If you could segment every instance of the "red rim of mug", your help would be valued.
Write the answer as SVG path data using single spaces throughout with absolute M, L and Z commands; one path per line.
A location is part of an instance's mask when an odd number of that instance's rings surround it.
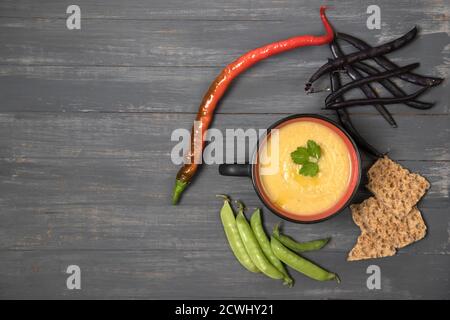
M 318 115 L 304 114 L 296 114 L 280 120 L 271 126 L 268 130 L 267 135 L 263 136 L 258 144 L 254 157 L 257 157 L 252 166 L 252 181 L 259 197 L 270 210 L 279 216 L 290 221 L 301 223 L 312 223 L 321 221 L 329 218 L 339 212 L 347 206 L 357 191 L 361 177 L 361 163 L 359 151 L 353 139 L 337 124 L 331 120 Z M 313 215 L 307 215 L 303 216 L 289 212 L 273 204 L 268 196 L 265 192 L 260 179 L 258 162 L 259 158 L 259 151 L 261 147 L 267 140 L 270 136 L 271 130 L 280 128 L 288 124 L 301 121 L 316 122 L 329 128 L 341 138 L 345 144 L 349 152 L 351 165 L 351 174 L 349 183 L 346 192 L 336 204 L 324 211 Z

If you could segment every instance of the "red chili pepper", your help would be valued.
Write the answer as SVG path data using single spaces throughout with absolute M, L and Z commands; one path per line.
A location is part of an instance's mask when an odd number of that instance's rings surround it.
M 321 6 L 320 11 L 321 19 L 326 31 L 325 35 L 320 36 L 306 35 L 298 36 L 269 44 L 246 53 L 236 60 L 226 66 L 210 86 L 203 99 L 196 117 L 196 121 L 200 122 L 198 126 L 193 126 L 191 134 L 191 147 L 186 157 L 185 163 L 179 171 L 176 178 L 176 183 L 173 192 L 173 204 L 177 204 L 182 193 L 194 176 L 198 168 L 198 162 L 194 159 L 200 159 L 204 146 L 204 134 L 209 127 L 217 104 L 229 86 L 233 79 L 256 63 L 271 56 L 293 49 L 306 46 L 314 46 L 323 45 L 331 42 L 334 37 L 334 32 L 325 14 L 326 6 Z M 194 139 L 195 135 L 201 137 L 201 139 Z

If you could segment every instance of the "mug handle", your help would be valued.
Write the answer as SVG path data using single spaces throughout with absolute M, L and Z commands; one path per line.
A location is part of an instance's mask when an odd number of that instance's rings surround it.
M 223 164 L 219 165 L 219 171 L 220 175 L 227 176 L 244 176 L 251 177 L 251 164 Z

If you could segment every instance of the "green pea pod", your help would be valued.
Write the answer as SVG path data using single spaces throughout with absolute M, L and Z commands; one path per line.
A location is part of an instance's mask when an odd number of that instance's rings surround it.
M 265 232 L 263 227 L 261 218 L 260 209 L 256 209 L 252 215 L 250 221 L 251 227 L 256 238 L 263 252 L 271 264 L 277 269 L 284 275 L 284 284 L 292 287 L 293 283 L 293 279 L 289 276 L 284 266 L 280 260 L 276 257 L 272 251 L 271 247 L 270 242 Z
M 273 236 L 271 238 L 271 247 L 276 257 L 287 265 L 301 273 L 315 280 L 322 281 L 335 280 L 339 283 L 340 282 L 339 278 L 336 274 L 329 272 L 315 264 L 304 258 L 298 255 L 287 248 L 279 241 Z
M 269 262 L 265 256 L 261 248 L 258 243 L 256 238 L 250 226 L 243 213 L 242 206 L 236 218 L 237 227 L 242 240 L 247 251 L 250 257 L 259 270 L 267 276 L 274 279 L 283 279 L 284 275 Z
M 306 242 L 297 242 L 292 238 L 286 235 L 281 234 L 279 230 L 279 226 L 280 225 L 276 224 L 273 230 L 272 236 L 279 240 L 283 245 L 292 250 L 298 253 L 318 250 L 324 247 L 330 240 L 330 238 L 319 239 Z
M 248 270 L 252 272 L 259 272 L 259 270 L 256 266 L 252 261 L 245 248 L 241 238 L 238 231 L 235 217 L 228 196 L 219 196 L 224 198 L 224 204 L 221 210 L 220 215 L 226 237 L 233 252 L 238 261 Z

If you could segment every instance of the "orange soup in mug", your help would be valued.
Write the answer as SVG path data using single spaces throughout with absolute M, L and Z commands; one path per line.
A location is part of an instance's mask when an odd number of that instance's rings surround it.
M 360 163 L 359 154 L 354 143 L 345 131 L 329 120 L 320 116 L 304 115 L 295 115 L 287 118 L 272 127 L 268 135 L 261 141 L 257 153 L 257 161 L 253 167 L 255 188 L 263 201 L 271 210 L 282 216 L 295 221 L 311 222 L 324 219 L 344 208 L 357 189 L 360 178 Z M 317 162 L 320 171 L 314 176 L 305 176 L 299 173 L 302 165 L 294 163 L 291 157 L 291 153 L 301 146 L 306 146 L 309 139 L 320 145 L 321 155 Z
M 321 221 L 339 212 L 347 206 L 356 192 L 360 182 L 361 172 L 361 163 L 358 149 L 348 133 L 334 122 L 322 116 L 310 114 L 296 114 L 280 120 L 270 127 L 267 134 L 261 138 L 253 155 L 253 160 L 251 164 L 223 164 L 219 166 L 220 174 L 228 176 L 250 176 L 255 190 L 262 201 L 271 211 L 283 218 L 294 222 L 309 223 Z M 320 145 L 321 155 L 316 162 L 320 170 L 313 176 L 305 176 L 299 173 L 303 165 L 294 163 L 290 154 L 299 147 L 306 146 L 309 139 Z

